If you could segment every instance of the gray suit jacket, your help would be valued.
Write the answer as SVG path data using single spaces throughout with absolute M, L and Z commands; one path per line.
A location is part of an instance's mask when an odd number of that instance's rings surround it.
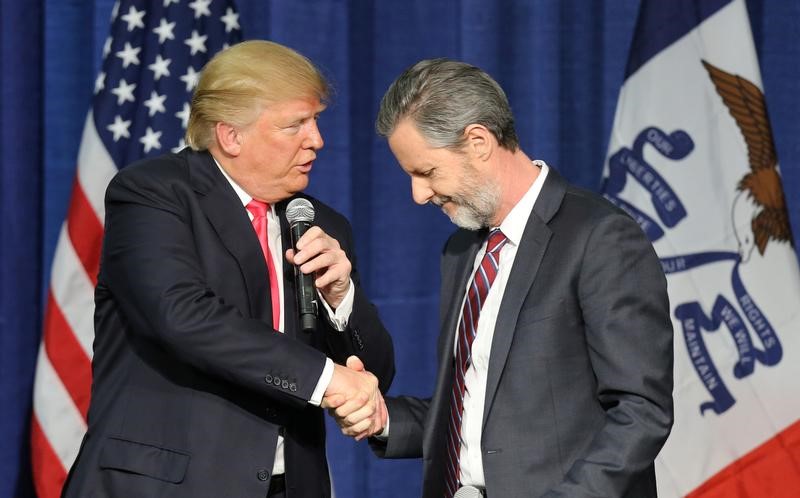
M 672 424 L 673 340 L 665 278 L 654 249 L 634 221 L 598 195 L 569 186 L 561 176 L 551 169 L 527 223 L 498 315 L 489 364 L 481 443 L 487 495 L 491 498 L 538 497 L 648 497 L 656 495 L 653 461 L 668 436 Z M 390 434 L 387 443 L 372 441 L 373 450 L 385 458 L 424 457 L 423 498 L 441 498 L 444 480 L 444 455 L 453 367 L 453 346 L 460 307 L 475 257 L 487 233 L 459 230 L 448 240 L 442 256 L 441 329 L 439 340 L 439 366 L 435 391 L 431 399 L 400 397 L 387 400 L 390 416 Z

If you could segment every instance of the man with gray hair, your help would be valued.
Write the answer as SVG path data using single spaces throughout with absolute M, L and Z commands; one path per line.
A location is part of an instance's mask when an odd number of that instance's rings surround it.
M 328 497 L 331 493 L 325 450 L 323 408 L 332 395 L 370 417 L 382 406 L 378 389 L 387 390 L 394 373 L 392 340 L 358 284 L 351 229 L 345 218 L 317 200 L 302 194 L 323 140 L 316 123 L 328 97 L 328 86 L 318 69 L 305 57 L 286 47 L 266 41 L 249 41 L 220 52 L 205 66 L 193 97 L 186 139 L 190 148 L 127 166 L 113 178 L 106 192 L 106 223 L 96 300 L 92 395 L 86 435 L 64 489 L 65 498 L 158 497 Z M 317 329 L 301 329 L 295 299 L 295 270 L 312 276 L 320 307 Z M 304 199 L 314 210 L 313 226 L 298 239 L 295 253 L 284 214 L 288 200 Z M 367 421 L 360 430 L 377 430 Z
M 654 461 L 672 426 L 673 340 L 665 278 L 654 250 L 635 221 L 600 196 L 571 186 L 542 160 L 533 160 L 520 149 L 508 100 L 499 85 L 481 69 L 460 62 L 439 59 L 422 61 L 405 71 L 390 87 L 381 103 L 376 126 L 410 179 L 414 202 L 437 204 L 459 228 L 444 246 L 441 264 L 441 326 L 438 347 L 439 366 L 433 398 L 387 397 L 388 418 L 372 425 L 386 428 L 369 441 L 379 456 L 390 458 L 423 457 L 423 498 L 486 496 L 490 498 L 537 497 L 617 497 L 644 498 L 656 495 Z M 360 414 L 344 404 L 332 410 L 346 434 L 363 435 Z

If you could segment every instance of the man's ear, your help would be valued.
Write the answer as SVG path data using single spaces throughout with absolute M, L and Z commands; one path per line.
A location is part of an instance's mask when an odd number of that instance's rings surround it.
M 242 137 L 239 130 L 231 124 L 223 122 L 217 122 L 214 129 L 217 143 L 218 143 L 221 150 L 226 154 L 234 157 L 238 156 L 241 151 L 241 145 Z
M 495 137 L 486 127 L 480 124 L 470 124 L 465 129 L 464 134 L 466 138 L 465 148 L 471 156 L 481 161 L 487 161 L 492 155 L 497 144 Z

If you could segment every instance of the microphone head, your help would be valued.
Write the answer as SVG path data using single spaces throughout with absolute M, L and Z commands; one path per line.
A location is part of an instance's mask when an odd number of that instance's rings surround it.
M 296 198 L 288 203 L 286 211 L 286 217 L 290 225 L 300 222 L 305 222 L 309 223 L 313 221 L 315 213 L 314 208 L 309 200 L 302 198 Z
M 479 489 L 472 486 L 463 486 L 457 490 L 453 497 L 454 498 L 482 498 L 484 495 Z

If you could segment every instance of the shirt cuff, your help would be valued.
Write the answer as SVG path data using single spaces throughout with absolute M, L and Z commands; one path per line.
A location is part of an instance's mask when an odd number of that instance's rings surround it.
M 373 437 L 380 441 L 384 442 L 387 441 L 389 436 L 390 418 L 389 414 L 387 412 L 387 417 L 386 424 L 380 434 L 375 434 Z
M 326 314 L 331 324 L 338 331 L 344 331 L 347 327 L 354 303 L 354 284 L 350 278 L 348 290 L 342 301 L 335 311 L 331 308 L 324 298 L 320 295 L 320 299 L 326 311 Z
M 316 386 L 308 403 L 314 406 L 320 406 L 324 394 L 331 382 L 334 370 L 334 363 L 330 358 L 326 358 L 325 366 Z

